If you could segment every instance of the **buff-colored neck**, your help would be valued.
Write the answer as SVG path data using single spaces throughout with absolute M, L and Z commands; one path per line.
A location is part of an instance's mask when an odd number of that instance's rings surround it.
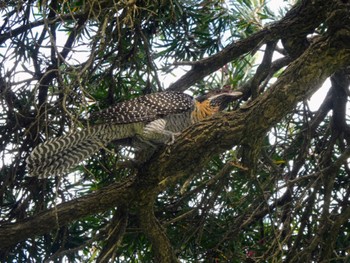
M 193 110 L 191 115 L 191 119 L 193 123 L 203 120 L 205 118 L 209 117 L 218 112 L 219 108 L 220 107 L 213 107 L 210 105 L 210 101 L 206 100 L 202 102 L 195 101 L 195 105 L 194 110 Z

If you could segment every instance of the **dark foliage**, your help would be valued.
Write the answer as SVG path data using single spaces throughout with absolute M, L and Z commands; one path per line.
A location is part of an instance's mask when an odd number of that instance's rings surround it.
M 0 1 L 0 158 L 0 262 L 175 262 L 179 260 L 187 262 L 344 262 L 350 258 L 350 181 L 349 155 L 350 132 L 348 113 L 350 50 L 350 4 L 345 0 L 302 0 L 292 7 L 288 6 L 277 15 L 267 8 L 264 1 L 217 1 L 153 0 L 145 1 L 49 0 Z M 26 176 L 25 159 L 34 147 L 45 140 L 59 136 L 84 125 L 81 120 L 86 114 L 139 95 L 169 89 L 200 94 L 224 85 L 244 92 L 243 99 L 230 107 L 228 112 L 189 128 L 177 140 L 175 144 L 159 149 L 151 160 L 138 166 L 133 161 L 133 149 L 113 143 L 87 160 L 68 176 L 40 180 Z M 320 107 L 312 108 L 308 100 L 321 86 L 327 78 L 329 83 L 325 97 L 318 100 Z

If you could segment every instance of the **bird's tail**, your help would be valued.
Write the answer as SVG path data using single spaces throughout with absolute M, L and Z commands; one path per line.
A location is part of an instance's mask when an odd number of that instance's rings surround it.
M 47 141 L 37 146 L 28 157 L 26 161 L 28 170 L 30 176 L 36 176 L 39 178 L 45 178 L 49 176 L 56 176 L 61 174 L 67 172 L 82 161 L 98 151 L 101 148 L 113 140 L 122 139 L 134 136 L 139 128 L 137 123 L 133 123 L 129 124 L 120 125 L 110 124 L 98 125 L 87 128 Z

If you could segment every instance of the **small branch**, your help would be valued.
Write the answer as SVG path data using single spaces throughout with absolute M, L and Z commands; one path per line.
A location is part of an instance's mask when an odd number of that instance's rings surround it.
M 128 222 L 128 209 L 125 207 L 120 207 L 115 213 L 109 227 L 108 235 L 105 239 L 107 243 L 103 245 L 102 250 L 96 261 L 97 262 L 102 263 L 106 262 L 107 263 L 115 253 L 121 242 L 127 226 Z
M 332 98 L 332 106 L 333 112 L 332 125 L 334 129 L 341 133 L 344 133 L 347 139 L 349 140 L 350 134 L 350 129 L 346 121 L 346 112 L 347 112 L 346 108 L 349 94 L 348 93 L 348 88 L 350 84 L 350 79 L 348 73 L 343 70 L 335 72 L 331 78 L 332 87 L 333 91 Z
M 176 61 L 172 63 L 174 64 L 172 65 L 177 66 L 193 66 L 200 65 L 200 61 Z
M 17 36 L 27 31 L 27 30 L 32 29 L 36 27 L 41 26 L 45 24 L 45 19 L 43 19 L 30 23 L 26 24 L 8 32 L 1 35 L 0 36 L 0 45 L 9 39 Z M 60 15 L 53 18 L 47 21 L 48 24 L 54 24 L 58 22 L 59 21 L 69 21 L 69 19 L 75 20 L 76 19 L 84 16 L 84 14 L 76 14 L 73 18 L 71 14 L 67 14 L 69 15 L 64 15 L 62 16 Z

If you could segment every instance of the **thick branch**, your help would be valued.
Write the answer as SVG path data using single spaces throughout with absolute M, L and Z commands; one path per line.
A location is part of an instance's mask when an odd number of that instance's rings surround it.
M 31 237 L 47 233 L 61 226 L 66 225 L 71 222 L 89 215 L 104 211 L 113 207 L 125 205 L 132 201 L 133 195 L 133 191 L 131 188 L 133 180 L 129 180 L 122 183 L 116 183 L 80 198 L 61 204 L 56 207 L 46 211 L 44 211 L 34 216 L 17 223 L 5 224 L 0 227 L 0 248 L 5 248 Z
M 350 60 L 350 49 L 348 45 L 350 38 L 350 29 L 341 29 L 336 32 L 332 32 L 332 37 L 325 37 L 311 45 L 307 51 L 289 66 L 274 85 L 252 103 L 235 112 L 221 114 L 194 125 L 185 131 L 174 144 L 158 154 L 142 167 L 142 178 L 138 178 L 135 185 L 132 179 L 124 183 L 116 183 L 88 195 L 60 205 L 53 209 L 46 211 L 18 223 L 4 225 L 0 227 L 0 241 L 1 247 L 7 247 L 25 239 L 51 231 L 59 225 L 64 225 L 85 216 L 109 209 L 113 207 L 137 202 L 135 198 L 141 192 L 151 189 L 159 190 L 167 185 L 164 180 L 174 182 L 180 177 L 186 176 L 198 171 L 214 156 L 238 144 L 247 144 L 264 135 L 268 130 L 285 116 L 299 102 L 307 98 L 320 87 L 324 80 L 338 70 L 348 65 Z M 154 195 L 150 195 L 150 201 Z
M 153 207 L 153 202 L 149 202 L 141 206 L 140 206 L 138 214 L 139 219 L 139 223 L 142 228 L 144 233 L 148 237 L 152 244 L 152 250 L 153 250 L 156 262 L 171 263 L 175 263 L 179 262 L 176 257 L 172 247 L 164 229 L 156 218 L 154 214 Z

